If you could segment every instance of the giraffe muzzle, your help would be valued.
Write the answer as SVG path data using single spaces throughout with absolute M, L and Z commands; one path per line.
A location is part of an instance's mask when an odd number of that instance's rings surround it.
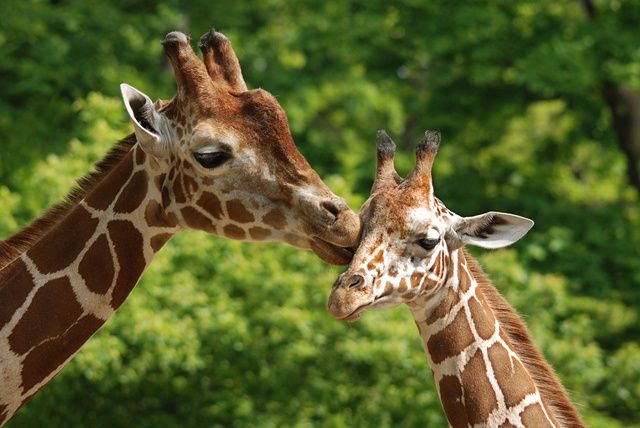
M 360 273 L 350 274 L 344 273 L 335 282 L 328 300 L 327 308 L 330 314 L 336 319 L 345 321 L 352 322 L 360 318 L 361 314 L 373 303 L 374 299 L 372 287 L 367 285 L 365 278 Z

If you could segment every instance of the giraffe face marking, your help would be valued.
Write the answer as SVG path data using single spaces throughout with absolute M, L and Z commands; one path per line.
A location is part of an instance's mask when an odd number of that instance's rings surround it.
M 166 212 L 174 214 L 181 226 L 199 229 L 237 239 L 280 240 L 302 248 L 311 249 L 326 261 L 345 264 L 353 255 L 338 247 L 353 247 L 359 235 L 359 219 L 343 200 L 332 193 L 296 148 L 290 131 L 286 114 L 272 95 L 261 89 L 247 91 L 238 61 L 227 38 L 211 31 L 200 40 L 204 61 L 200 60 L 191 49 L 186 37 L 165 39 L 164 47 L 173 67 L 178 88 L 176 97 L 170 101 L 153 104 L 146 95 L 126 85 L 122 86 L 123 96 L 140 146 L 148 157 L 159 165 L 158 175 L 165 175 L 155 183 L 161 187 L 162 206 Z

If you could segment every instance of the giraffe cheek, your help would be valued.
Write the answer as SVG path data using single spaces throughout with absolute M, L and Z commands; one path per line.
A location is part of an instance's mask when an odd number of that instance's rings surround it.
M 223 229 L 224 235 L 232 239 L 241 240 L 247 239 L 246 238 L 246 234 L 244 230 L 236 225 L 231 224 L 226 226 Z
M 195 229 L 203 230 L 211 233 L 215 233 L 216 229 L 211 219 L 210 219 L 199 211 L 190 206 L 186 206 L 180 210 L 180 211 L 185 222 L 188 227 Z
M 271 234 L 271 230 L 259 227 L 251 227 L 249 230 L 249 234 L 252 240 L 256 240 L 259 241 L 267 239 Z
M 247 210 L 247 209 L 241 201 L 237 199 L 232 199 L 234 200 L 227 201 L 226 204 L 228 215 L 230 219 L 238 223 L 247 223 L 254 222 L 255 218 L 253 214 Z
M 419 272 L 415 272 L 411 274 L 410 279 L 410 285 L 412 289 L 417 289 L 421 286 L 423 281 L 425 277 L 424 274 L 418 273 Z

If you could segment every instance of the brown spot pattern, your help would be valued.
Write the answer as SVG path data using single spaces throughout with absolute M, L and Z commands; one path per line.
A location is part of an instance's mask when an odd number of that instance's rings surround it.
M 166 208 L 170 205 L 171 200 L 170 199 L 170 194 L 168 188 L 164 187 L 162 189 L 161 195 L 162 193 L 162 205 L 165 209 Z
M 535 393 L 535 385 L 521 363 L 516 360 L 511 360 L 507 351 L 502 345 L 496 342 L 488 351 L 488 355 L 498 384 L 504 395 L 506 406 L 509 407 L 515 406 L 523 400 L 527 394 Z
M 137 171 L 133 176 L 127 185 L 119 195 L 113 210 L 118 213 L 128 213 L 132 212 L 139 207 L 142 202 L 147 195 L 147 173 L 144 171 Z
M 452 428 L 458 428 L 467 427 L 467 417 L 464 405 L 462 401 L 462 387 L 457 377 L 455 376 L 443 376 L 439 383 L 439 389 L 442 405 L 448 420 Z
M 166 213 L 163 207 L 157 201 L 151 200 L 147 205 L 145 212 L 145 220 L 148 225 L 152 227 L 171 227 L 176 226 L 177 220 L 172 213 Z
M 460 274 L 459 275 L 459 288 L 462 293 L 466 293 L 470 288 L 471 284 L 471 278 L 461 267 L 459 270 Z
M 98 223 L 98 219 L 93 219 L 88 211 L 80 206 L 76 206 L 62 222 L 57 225 L 46 235 L 47 239 L 44 239 L 34 245 L 27 253 L 27 254 L 35 263 L 41 273 L 51 273 L 68 267 L 76 258 L 82 250 L 87 241 L 92 235 Z
M 37 291 L 30 305 L 11 333 L 8 338 L 11 349 L 18 354 L 23 354 L 46 340 L 59 336 L 67 330 L 82 314 L 82 307 L 77 301 L 70 282 L 68 278 L 64 277 L 48 282 Z
M 135 173 L 124 189 L 122 191 L 118 198 L 114 207 L 114 211 L 118 213 L 130 213 L 140 206 L 147 194 L 147 173 L 143 170 Z
M 111 286 L 115 271 L 113 263 L 112 255 L 110 251 L 106 234 L 101 234 L 85 254 L 79 265 L 79 272 L 88 287 L 92 292 L 100 294 L 105 294 Z
M 217 196 L 208 192 L 204 192 L 198 200 L 196 204 L 201 207 L 208 213 L 215 218 L 218 219 L 222 218 L 222 208 L 221 203 Z
M 164 183 L 166 177 L 166 173 L 164 173 L 157 176 L 155 177 L 154 181 L 156 186 L 159 191 L 162 191 Z
M 275 229 L 280 230 L 284 228 L 287 224 L 286 218 L 280 209 L 275 208 L 270 211 L 264 216 L 262 221 L 266 224 L 274 228 Z
M 115 199 L 118 193 L 126 183 L 131 175 L 133 168 L 133 156 L 131 152 L 122 160 L 113 169 L 95 189 L 85 199 L 88 205 L 99 210 L 104 210 L 108 208 Z
M 394 289 L 394 288 L 391 282 L 387 281 L 386 280 L 385 287 L 383 292 L 379 297 L 379 298 L 387 296 L 392 294 Z
M 120 220 L 114 220 L 109 223 L 107 227 L 112 242 L 114 246 L 118 262 L 120 267 L 113 291 L 111 304 L 114 309 L 118 308 L 123 302 L 135 285 L 140 277 L 146 265 L 143 253 L 143 238 L 140 232 L 135 228 L 131 222 Z
M 181 213 L 187 225 L 192 228 L 206 231 L 210 232 L 215 233 L 215 227 L 211 219 L 202 214 L 194 208 L 189 206 L 187 206 L 181 209 Z
M 237 240 L 245 239 L 245 231 L 239 227 L 234 225 L 228 225 L 223 228 L 223 230 L 224 234 L 228 237 L 234 239 L 239 239 Z
M 504 423 L 499 426 L 499 428 L 515 428 L 517 427 L 507 421 L 504 422 Z
M 188 199 L 191 199 L 198 188 L 198 186 L 196 182 L 189 174 L 183 173 L 183 186 Z M 184 162 L 185 168 L 183 169 L 187 169 L 186 166 L 189 165 L 187 162 Z
M 484 308 L 474 297 L 468 300 L 468 304 L 472 319 L 476 330 L 482 339 L 488 339 L 495 333 L 495 319 L 492 312 L 487 313 Z
M 451 287 L 447 287 L 444 291 L 443 289 L 444 296 L 441 300 L 440 304 L 434 309 L 427 319 L 427 323 L 430 324 L 450 313 L 453 306 L 458 303 L 460 299 L 458 293 Z
M 12 264 L 8 266 L 0 272 L 0 309 L 0 328 L 10 321 L 15 312 L 24 302 L 27 296 L 35 285 L 31 276 L 22 260 L 16 259 Z
M 181 173 L 179 173 L 173 182 L 173 194 L 174 192 L 175 201 L 179 203 L 183 203 L 186 202 L 186 197 L 183 189 L 182 182 L 183 182 Z
M 420 284 L 423 279 L 425 275 L 421 273 L 417 272 L 413 272 L 415 273 L 412 273 L 410 279 L 412 289 L 413 288 L 419 288 Z
M 27 391 L 35 385 L 40 382 L 50 373 L 54 371 L 68 359 L 72 355 L 96 332 L 103 322 L 91 315 L 85 315 L 72 325 L 64 335 L 43 343 L 39 346 L 31 351 L 24 360 L 22 372 L 22 381 L 23 393 Z
M 135 161 L 137 165 L 142 165 L 144 162 L 146 157 L 145 153 L 140 146 L 137 146 L 136 149 L 135 157 Z
M 252 213 L 248 211 L 241 201 L 235 199 L 227 202 L 226 205 L 228 215 L 230 219 L 239 223 L 247 223 L 255 221 L 255 217 Z
M 521 415 L 521 420 L 523 424 L 527 427 L 546 427 L 551 426 L 543 411 L 543 410 L 539 403 L 535 403 L 526 407 Z
M 252 239 L 255 240 L 263 240 L 267 238 L 267 237 L 271 235 L 271 231 L 268 229 L 263 228 L 259 227 L 251 227 L 249 230 L 249 234 Z
M 464 401 L 470 425 L 478 424 L 486 421 L 489 415 L 497 406 L 497 399 L 494 391 L 486 375 L 486 368 L 481 351 L 477 350 L 466 365 L 462 374 L 462 381 Z
M 154 252 L 158 252 L 162 247 L 172 236 L 172 234 L 166 233 L 163 233 L 156 235 L 151 238 L 150 244 Z
M 374 270 L 377 264 L 381 264 L 383 261 L 384 251 L 381 247 L 381 249 L 379 249 L 375 255 L 368 264 L 367 266 L 368 270 Z
M 439 332 L 430 337 L 427 343 L 427 347 L 430 355 L 434 363 L 437 364 L 443 361 L 447 358 L 457 355 L 474 342 L 474 338 L 463 310 L 460 310 L 452 322 L 446 327 Z

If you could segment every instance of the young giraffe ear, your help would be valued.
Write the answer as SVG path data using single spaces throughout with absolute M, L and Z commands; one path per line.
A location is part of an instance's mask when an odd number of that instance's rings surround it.
M 148 96 L 128 84 L 122 83 L 120 87 L 124 103 L 128 114 L 133 125 L 137 141 L 145 152 L 158 158 L 164 158 L 169 156 L 168 145 L 163 141 L 163 137 L 157 130 L 160 124 L 161 118 L 156 112 L 153 104 Z
M 448 234 L 447 238 L 449 246 L 455 248 L 468 244 L 490 249 L 495 249 L 505 247 L 514 243 L 523 237 L 533 226 L 534 222 L 527 218 L 507 213 L 493 212 L 489 212 L 477 216 L 462 218 L 459 217 L 452 226 L 451 230 L 453 233 Z

